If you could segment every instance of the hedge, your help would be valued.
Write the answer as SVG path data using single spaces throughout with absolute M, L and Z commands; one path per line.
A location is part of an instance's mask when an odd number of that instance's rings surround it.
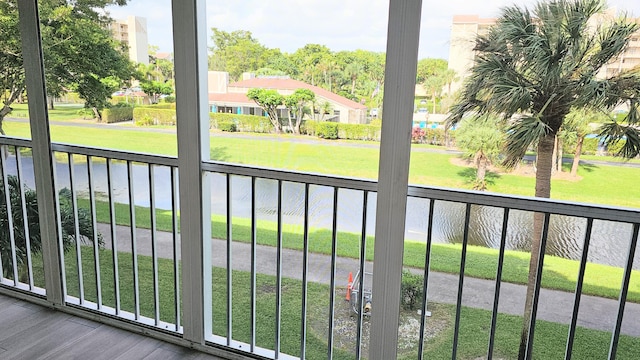
M 152 107 L 136 107 L 133 111 L 133 117 L 135 125 L 145 126 L 146 125 L 176 125 L 176 111 L 172 109 L 160 109 Z
M 236 124 L 232 121 L 226 120 L 221 120 L 217 122 L 218 129 L 222 131 L 229 132 L 236 132 L 237 128 Z
M 381 126 L 377 125 L 357 124 L 346 124 L 331 122 L 323 122 L 308 120 L 302 124 L 302 133 L 312 136 L 328 139 L 370 140 L 380 140 L 380 134 Z
M 220 124 L 226 122 L 231 122 L 235 124 L 237 132 L 238 131 L 260 133 L 269 133 L 274 129 L 268 117 L 253 115 L 234 114 L 226 113 L 209 113 L 210 124 L 210 128 L 216 128 L 225 131 L 229 131 L 221 129 Z
M 328 139 L 338 139 L 339 132 L 338 129 L 338 123 L 330 122 L 321 122 L 316 125 L 316 135 L 321 138 Z
M 176 109 L 176 104 L 174 103 L 159 103 L 157 104 L 148 105 L 136 106 L 142 108 L 162 109 Z
M 599 141 L 601 141 L 597 138 L 585 138 L 583 142 L 581 154 L 588 155 L 594 155 L 597 153 Z
M 381 127 L 372 125 L 360 124 L 344 124 L 338 123 L 338 136 L 340 139 L 359 140 L 375 140 L 379 141 L 380 137 Z
M 102 122 L 107 123 L 113 123 L 125 121 L 129 121 L 133 119 L 133 107 L 113 107 L 111 108 L 107 108 L 102 111 Z

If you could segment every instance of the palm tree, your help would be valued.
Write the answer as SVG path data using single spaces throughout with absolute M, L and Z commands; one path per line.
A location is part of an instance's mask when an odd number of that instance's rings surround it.
M 469 118 L 462 121 L 459 127 L 456 131 L 456 145 L 464 151 L 464 156 L 468 158 L 472 158 L 476 167 L 476 179 L 473 187 L 477 190 L 486 190 L 486 182 L 485 178 L 488 165 L 497 159 L 503 144 L 504 138 L 503 121 L 496 117 L 485 117 L 481 119 Z
M 346 75 L 351 79 L 351 95 L 354 95 L 355 91 L 356 83 L 356 81 L 360 75 L 361 75 L 364 70 L 364 67 L 360 64 L 356 62 L 352 62 L 346 66 L 344 72 L 345 70 Z
M 606 78 L 598 78 L 597 73 L 605 65 L 623 52 L 638 25 L 623 17 L 605 20 L 603 0 L 555 0 L 538 2 L 532 10 L 515 5 L 504 8 L 495 25 L 485 34 L 477 37 L 475 49 L 477 54 L 470 75 L 465 81 L 461 95 L 448 120 L 449 125 L 457 123 L 467 112 L 478 115 L 493 114 L 509 119 L 515 114 L 521 114 L 518 119 L 512 122 L 507 132 L 505 166 L 516 166 L 530 146 L 537 146 L 537 164 L 535 196 L 549 198 L 551 191 L 552 156 L 555 137 L 571 108 L 596 107 L 610 108 L 625 101 L 632 109 L 622 122 L 612 122 L 603 126 L 603 135 L 607 142 L 614 142 L 624 135 L 634 140 L 627 141 L 620 154 L 633 157 L 639 153 L 640 141 L 636 124 L 639 120 L 640 72 L 629 72 Z M 520 354 L 520 359 L 530 355 L 531 345 L 526 350 L 541 242 L 543 215 L 535 213 L 530 266 Z
M 437 75 L 432 75 L 426 78 L 423 84 L 424 88 L 430 94 L 433 103 L 432 112 L 434 114 L 436 113 L 437 97 L 441 94 L 444 83 L 444 78 L 439 74 L 435 74 Z

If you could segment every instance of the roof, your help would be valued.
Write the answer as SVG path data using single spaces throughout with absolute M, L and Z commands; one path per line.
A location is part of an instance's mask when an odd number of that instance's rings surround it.
M 209 93 L 208 98 L 209 102 L 216 101 L 214 102 L 231 103 L 253 103 L 253 101 L 248 98 L 245 93 Z
M 366 106 L 341 96 L 319 87 L 308 84 L 304 82 L 288 78 L 254 78 L 236 82 L 229 84 L 229 87 L 246 88 L 259 88 L 281 90 L 294 90 L 302 88 L 311 90 L 318 96 L 328 99 L 341 105 L 355 109 L 367 109 Z

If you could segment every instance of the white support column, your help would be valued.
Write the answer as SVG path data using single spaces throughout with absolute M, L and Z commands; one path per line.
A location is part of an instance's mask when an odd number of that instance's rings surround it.
M 375 237 L 373 284 L 372 292 L 374 308 L 372 319 L 369 353 L 371 359 L 387 360 L 396 358 L 397 352 L 401 276 L 402 270 L 410 152 L 412 120 L 415 92 L 415 85 L 422 0 L 390 0 L 383 107 L 384 111 L 380 149 Z
M 55 306 L 60 306 L 64 304 L 64 282 L 63 269 L 61 265 L 61 250 L 59 245 L 56 203 L 56 194 L 54 182 L 54 161 L 52 151 L 47 107 L 43 59 L 38 13 L 37 0 L 20 0 L 18 4 L 23 56 L 26 80 L 26 86 L 29 99 L 29 111 L 35 181 L 39 214 L 39 223 L 41 235 L 43 260 L 47 300 Z
M 212 334 L 211 323 L 212 302 L 211 291 L 211 246 L 210 185 L 208 177 L 202 170 L 202 161 L 208 160 L 210 155 L 208 110 L 205 0 L 172 0 L 172 9 L 176 81 L 177 125 L 179 184 L 182 278 L 182 292 L 184 339 L 201 345 Z

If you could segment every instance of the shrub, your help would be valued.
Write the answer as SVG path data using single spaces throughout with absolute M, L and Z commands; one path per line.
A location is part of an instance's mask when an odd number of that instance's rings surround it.
M 338 123 L 330 122 L 321 122 L 317 124 L 316 135 L 321 138 L 328 139 L 338 139 Z
M 166 109 L 150 107 L 136 107 L 133 111 L 133 115 L 134 123 L 141 126 L 148 125 L 176 125 L 176 114 L 175 110 L 171 109 Z
M 427 128 L 425 131 L 425 142 L 432 145 L 444 145 L 445 135 L 444 129 L 438 128 L 435 129 L 431 128 Z
M 165 103 L 175 103 L 176 99 L 175 96 L 167 96 L 162 99 L 162 101 Z
M 401 305 L 404 310 L 415 310 L 422 303 L 423 295 L 423 276 L 413 274 L 407 270 L 403 270 L 402 276 L 401 287 Z
M 585 138 L 583 143 L 582 148 L 581 154 L 588 155 L 595 155 L 598 149 L 599 139 L 597 138 Z
M 314 120 L 305 120 L 301 125 L 301 132 L 302 134 L 306 134 L 312 136 L 316 136 L 317 132 L 317 127 L 319 123 L 318 121 Z
M 379 140 L 380 131 L 380 127 L 372 125 L 360 124 L 343 124 L 339 123 L 338 126 L 338 137 L 342 139 L 357 140 Z
M 86 120 L 93 119 L 94 115 L 93 110 L 91 109 L 86 108 L 82 108 L 77 111 L 77 114 L 84 120 Z
M 217 122 L 217 128 L 222 131 L 231 132 L 236 132 L 237 130 L 236 124 L 232 121 L 224 120 L 222 120 Z
M 102 121 L 106 123 L 113 123 L 125 121 L 129 121 L 133 119 L 133 108 L 129 106 L 117 106 L 110 108 L 104 109 L 102 112 Z
M 232 114 L 226 113 L 209 113 L 210 124 L 210 128 L 216 128 L 220 129 L 219 122 L 224 121 L 228 121 L 233 122 L 236 126 L 236 131 L 252 132 L 257 133 L 268 133 L 273 130 L 273 126 L 267 117 L 255 115 Z
M 625 145 L 626 144 L 626 140 L 620 140 L 616 142 L 608 145 L 607 148 L 607 153 L 610 155 L 617 155 L 622 149 Z
M 417 143 L 422 143 L 424 142 L 425 132 L 422 128 L 415 126 L 412 130 L 412 142 Z

